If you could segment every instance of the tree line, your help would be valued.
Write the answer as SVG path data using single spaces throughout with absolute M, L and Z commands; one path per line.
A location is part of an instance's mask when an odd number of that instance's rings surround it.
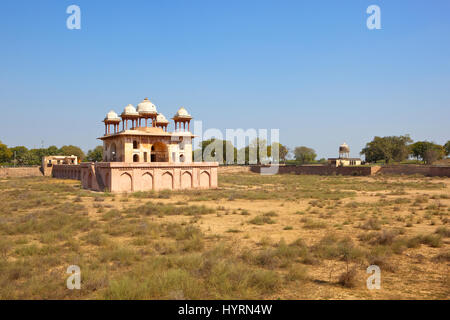
M 322 158 L 318 160 L 316 152 L 312 147 L 300 146 L 290 149 L 286 146 L 279 143 L 268 145 L 266 140 L 260 139 L 255 139 L 247 146 L 238 150 L 231 141 L 215 139 L 209 139 L 201 142 L 198 149 L 193 152 L 194 159 L 199 159 L 205 161 L 217 161 L 223 164 L 231 164 L 235 163 L 244 164 L 258 164 L 273 160 L 272 154 L 272 150 L 278 150 L 279 154 L 278 160 L 282 163 L 303 164 L 326 163 L 327 159 Z M 450 140 L 443 145 L 427 141 L 420 141 L 414 142 L 409 135 L 398 136 L 374 137 L 373 141 L 368 142 L 365 147 L 361 150 L 360 154 L 365 156 L 365 162 L 370 163 L 383 162 L 387 164 L 395 162 L 401 162 L 412 158 L 427 164 L 431 164 L 450 155 Z M 266 159 L 261 159 L 260 155 L 263 148 Z M 251 159 L 252 149 L 257 158 Z M 238 154 L 244 155 L 243 159 L 239 159 Z
M 193 151 L 193 160 L 208 161 L 217 161 L 223 164 L 257 164 L 271 162 L 274 158 L 271 152 L 277 152 L 279 162 L 284 163 L 309 164 L 314 163 L 325 163 L 326 159 L 316 159 L 317 155 L 314 149 L 306 146 L 299 146 L 292 149 L 279 143 L 268 144 L 266 140 L 257 138 L 252 141 L 245 147 L 238 150 L 230 141 L 215 139 L 205 140 L 199 143 L 199 148 Z M 443 145 L 427 141 L 420 141 L 414 142 L 408 134 L 401 136 L 374 137 L 359 153 L 364 156 L 367 163 L 383 162 L 387 164 L 395 162 L 401 162 L 412 158 L 427 164 L 431 164 L 450 155 L 450 140 Z M 0 165 L 40 165 L 43 156 L 62 155 L 76 155 L 80 161 L 99 162 L 103 160 L 103 146 L 97 146 L 85 154 L 80 147 L 72 145 L 65 145 L 60 148 L 53 146 L 46 148 L 37 148 L 29 149 L 23 146 L 9 147 L 0 141 Z
M 365 156 L 365 162 L 373 163 L 381 161 L 387 164 L 394 162 L 400 162 L 408 159 L 413 158 L 426 164 L 431 164 L 450 155 L 450 140 L 443 145 L 440 145 L 433 142 L 425 141 L 420 141 L 414 142 L 409 135 L 405 135 L 401 136 L 392 136 L 380 137 L 376 136 L 372 141 L 367 143 L 360 153 L 360 154 Z
M 41 165 L 42 158 L 46 156 L 64 155 L 69 156 L 74 155 L 78 157 L 79 161 L 102 161 L 103 155 L 103 146 L 98 146 L 91 150 L 90 149 L 86 155 L 81 148 L 73 145 L 65 145 L 60 148 L 54 146 L 50 146 L 47 148 L 35 148 L 29 149 L 24 146 L 9 147 L 0 141 L 0 164 L 3 165 L 31 166 L 36 165 Z
M 277 160 L 281 163 L 291 163 L 293 162 L 301 164 L 312 163 L 324 163 L 327 159 L 316 160 L 317 155 L 314 149 L 302 146 L 291 149 L 281 143 L 275 142 L 268 145 L 267 140 L 257 138 L 253 140 L 246 146 L 240 149 L 236 148 L 231 141 L 216 139 L 202 140 L 199 145 L 199 149 L 193 150 L 193 159 L 197 161 L 216 161 L 222 164 L 258 164 L 270 162 Z M 276 151 L 279 157 L 274 156 Z

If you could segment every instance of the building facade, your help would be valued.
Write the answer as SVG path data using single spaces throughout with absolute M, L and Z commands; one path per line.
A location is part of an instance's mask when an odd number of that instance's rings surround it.
M 52 174 L 53 166 L 56 165 L 77 165 L 78 161 L 77 156 L 72 155 L 70 156 L 57 155 L 53 156 L 46 156 L 42 158 L 42 165 L 41 163 L 42 173 L 46 176 L 51 176 Z
M 173 117 L 175 130 L 172 132 L 168 131 L 169 121 L 161 114 L 157 112 L 156 106 L 146 98 L 136 107 L 127 104 L 120 116 L 111 110 L 103 121 L 105 125 L 105 134 L 98 139 L 103 140 L 103 161 L 98 163 L 82 163 L 79 167 L 79 175 L 83 188 L 97 191 L 128 192 L 169 189 L 174 190 L 196 188 L 217 188 L 217 162 L 192 162 L 192 141 L 194 136 L 190 131 L 190 122 L 192 118 L 185 108 L 181 107 Z M 65 176 L 66 171 L 73 178 L 73 168 L 62 165 L 53 167 L 53 176 L 61 178 Z
M 362 162 L 360 158 L 351 158 L 350 155 L 350 149 L 348 145 L 344 142 L 343 144 L 339 146 L 339 157 L 337 158 L 328 158 L 328 165 L 331 166 L 337 167 L 348 166 L 357 166 L 361 165 Z

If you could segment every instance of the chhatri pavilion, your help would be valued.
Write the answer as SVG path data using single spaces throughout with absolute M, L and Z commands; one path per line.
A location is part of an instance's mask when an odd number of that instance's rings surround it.
M 167 189 L 173 190 L 195 188 L 217 188 L 217 162 L 192 162 L 192 140 L 194 136 L 190 131 L 190 124 L 192 117 L 185 108 L 181 107 L 172 118 L 174 122 L 174 132 L 168 130 L 169 122 L 163 114 L 158 112 L 156 106 L 146 98 L 135 107 L 130 104 L 126 106 L 120 116 L 114 111 L 109 111 L 104 119 L 105 131 L 103 136 L 99 138 L 103 143 L 103 161 L 95 163 L 82 163 L 76 166 L 54 165 L 52 176 L 62 178 L 78 177 L 81 181 L 83 188 L 100 191 L 123 192 L 145 191 Z

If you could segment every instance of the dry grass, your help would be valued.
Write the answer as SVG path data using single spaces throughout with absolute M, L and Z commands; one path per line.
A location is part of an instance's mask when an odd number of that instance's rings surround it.
M 77 181 L 42 178 L 5 179 L 0 181 L 0 299 L 260 299 L 389 299 L 394 298 L 449 299 L 448 292 L 450 188 L 448 179 L 413 177 L 332 177 L 288 175 L 270 176 L 237 173 L 219 175 L 220 188 L 216 190 L 147 192 L 119 195 L 83 191 Z M 373 291 L 366 289 L 366 268 L 371 264 L 379 265 L 382 273 L 382 289 Z M 67 267 L 74 264 L 80 266 L 82 274 L 82 291 L 66 289 Z

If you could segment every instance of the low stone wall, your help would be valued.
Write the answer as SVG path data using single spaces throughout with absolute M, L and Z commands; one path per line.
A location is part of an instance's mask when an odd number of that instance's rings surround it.
M 377 166 L 352 166 L 338 167 L 322 165 L 307 165 L 301 166 L 289 165 L 285 166 L 281 164 L 278 168 L 278 174 L 296 174 L 319 175 L 337 175 L 360 176 L 369 176 L 377 174 L 406 175 L 411 175 L 418 174 L 428 176 L 450 177 L 450 166 L 437 166 L 415 165 L 399 165 Z M 251 166 L 250 169 L 252 172 L 261 173 L 261 168 L 267 168 L 267 166 Z
M 418 174 L 426 176 L 431 176 L 450 177 L 450 166 L 438 166 L 416 165 L 388 165 L 380 167 L 380 174 L 411 175 Z
M 340 175 L 363 176 L 369 176 L 375 173 L 378 169 L 378 167 L 358 166 L 336 167 L 332 166 L 320 165 L 308 165 L 300 166 L 288 165 L 286 166 L 282 165 L 278 167 L 278 174 L 294 174 L 317 175 Z M 251 169 L 252 172 L 261 173 L 261 168 L 264 168 L 264 166 L 252 166 Z
M 240 165 L 231 165 L 227 166 L 219 166 L 218 169 L 218 173 L 220 174 L 225 173 L 233 173 L 246 172 L 250 172 L 251 170 L 251 166 L 244 165 L 238 166 Z
M 43 174 L 41 171 L 39 166 L 34 166 L 36 167 L 16 167 L 0 168 L 0 178 L 13 177 L 25 177 L 42 176 Z
M 68 179 L 81 180 L 81 166 L 79 165 L 53 165 L 51 173 L 52 177 L 57 178 L 64 179 Z

